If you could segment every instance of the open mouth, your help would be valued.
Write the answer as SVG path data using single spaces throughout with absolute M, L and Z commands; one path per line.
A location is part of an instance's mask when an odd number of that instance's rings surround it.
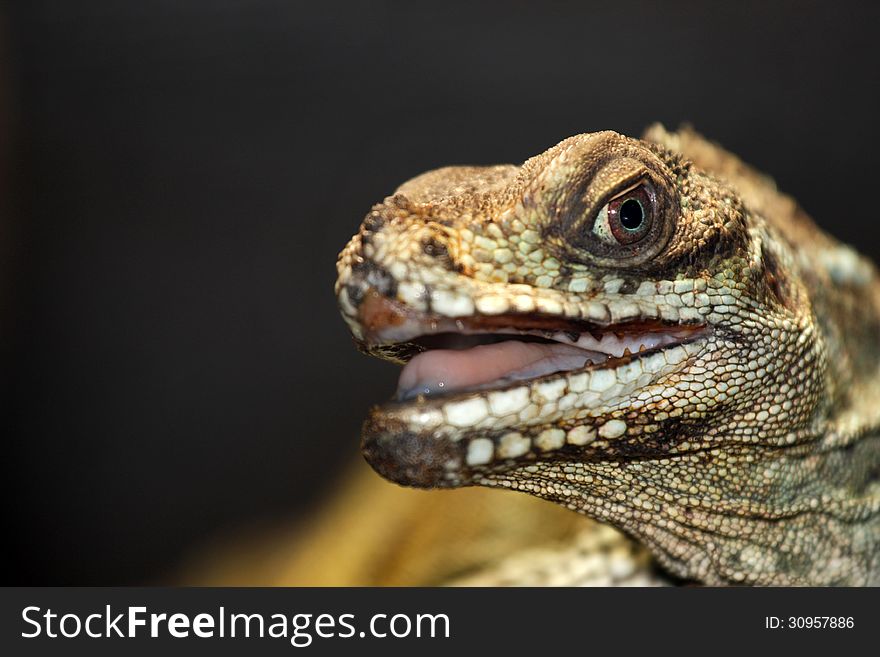
M 616 324 L 603 325 L 548 315 L 504 315 L 451 318 L 428 316 L 398 307 L 395 303 L 383 299 L 363 316 L 370 338 L 365 349 L 370 353 L 405 363 L 398 382 L 396 400 L 401 401 L 504 388 L 515 383 L 585 369 L 616 368 L 633 360 L 703 337 L 708 330 L 704 324 L 676 324 L 654 319 L 645 319 Z

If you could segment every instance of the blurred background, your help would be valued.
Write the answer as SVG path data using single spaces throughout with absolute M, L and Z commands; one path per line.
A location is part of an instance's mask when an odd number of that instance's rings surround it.
M 332 289 L 335 257 L 370 207 L 410 176 L 444 164 L 519 162 L 576 133 L 609 128 L 635 136 L 654 120 L 674 127 L 685 121 L 770 174 L 826 228 L 876 258 L 880 255 L 872 202 L 876 181 L 880 9 L 876 3 L 696 2 L 293 2 L 285 0 L 24 1 L 4 5 L 0 14 L 0 248 L 5 462 L 9 469 L 3 519 L 12 559 L 7 584 L 128 584 L 172 581 L 182 565 L 216 544 L 290 525 L 334 489 L 358 456 L 358 428 L 368 406 L 392 394 L 396 368 L 357 354 L 336 312 Z

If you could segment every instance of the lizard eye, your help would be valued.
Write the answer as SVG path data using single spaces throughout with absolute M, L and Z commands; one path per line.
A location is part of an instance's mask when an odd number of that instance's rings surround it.
M 655 211 L 655 196 L 651 187 L 646 183 L 642 183 L 619 195 L 603 206 L 597 215 L 592 230 L 595 236 L 605 243 L 611 245 L 631 245 L 641 240 L 651 232 Z

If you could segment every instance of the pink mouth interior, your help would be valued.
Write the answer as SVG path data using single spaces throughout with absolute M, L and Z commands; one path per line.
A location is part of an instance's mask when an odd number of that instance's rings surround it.
M 531 378 L 554 372 L 582 368 L 589 359 L 590 353 L 580 348 L 562 344 L 547 344 L 506 341 L 499 343 L 476 346 L 462 351 L 446 349 L 431 350 L 418 354 L 403 368 L 398 385 L 398 394 L 403 397 L 452 391 L 479 386 L 496 381 Z
M 405 400 L 416 396 L 447 393 L 470 389 L 502 385 L 508 382 L 534 378 L 554 373 L 581 369 L 587 365 L 600 365 L 610 360 L 666 345 L 678 343 L 692 333 L 692 329 L 684 328 L 678 330 L 641 331 L 628 334 L 605 333 L 599 335 L 540 332 L 546 340 L 542 342 L 517 340 L 514 334 L 509 340 L 467 347 L 431 349 L 418 354 L 407 363 L 400 376 L 397 393 L 398 399 Z M 536 334 L 530 331 L 501 330 L 501 333 Z

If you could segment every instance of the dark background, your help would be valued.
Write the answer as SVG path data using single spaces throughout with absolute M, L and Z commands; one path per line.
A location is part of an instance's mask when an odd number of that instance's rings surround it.
M 876 4 L 623 2 L 535 3 L 294 2 L 286 0 L 31 1 L 5 7 L 1 72 L 5 155 L 2 238 L 4 397 L 8 402 L 3 441 L 12 491 L 4 496 L 4 541 L 15 553 L 6 583 L 135 583 L 159 580 L 189 551 L 240 528 L 289 520 L 331 488 L 340 466 L 356 457 L 359 424 L 368 405 L 392 393 L 395 368 L 356 354 L 337 315 L 332 290 L 335 257 L 370 206 L 407 178 L 441 164 L 519 162 L 574 133 L 611 128 L 634 136 L 656 119 L 674 127 L 685 120 L 774 176 L 823 226 L 875 257 L 880 253 L 876 240 L 878 11 Z

